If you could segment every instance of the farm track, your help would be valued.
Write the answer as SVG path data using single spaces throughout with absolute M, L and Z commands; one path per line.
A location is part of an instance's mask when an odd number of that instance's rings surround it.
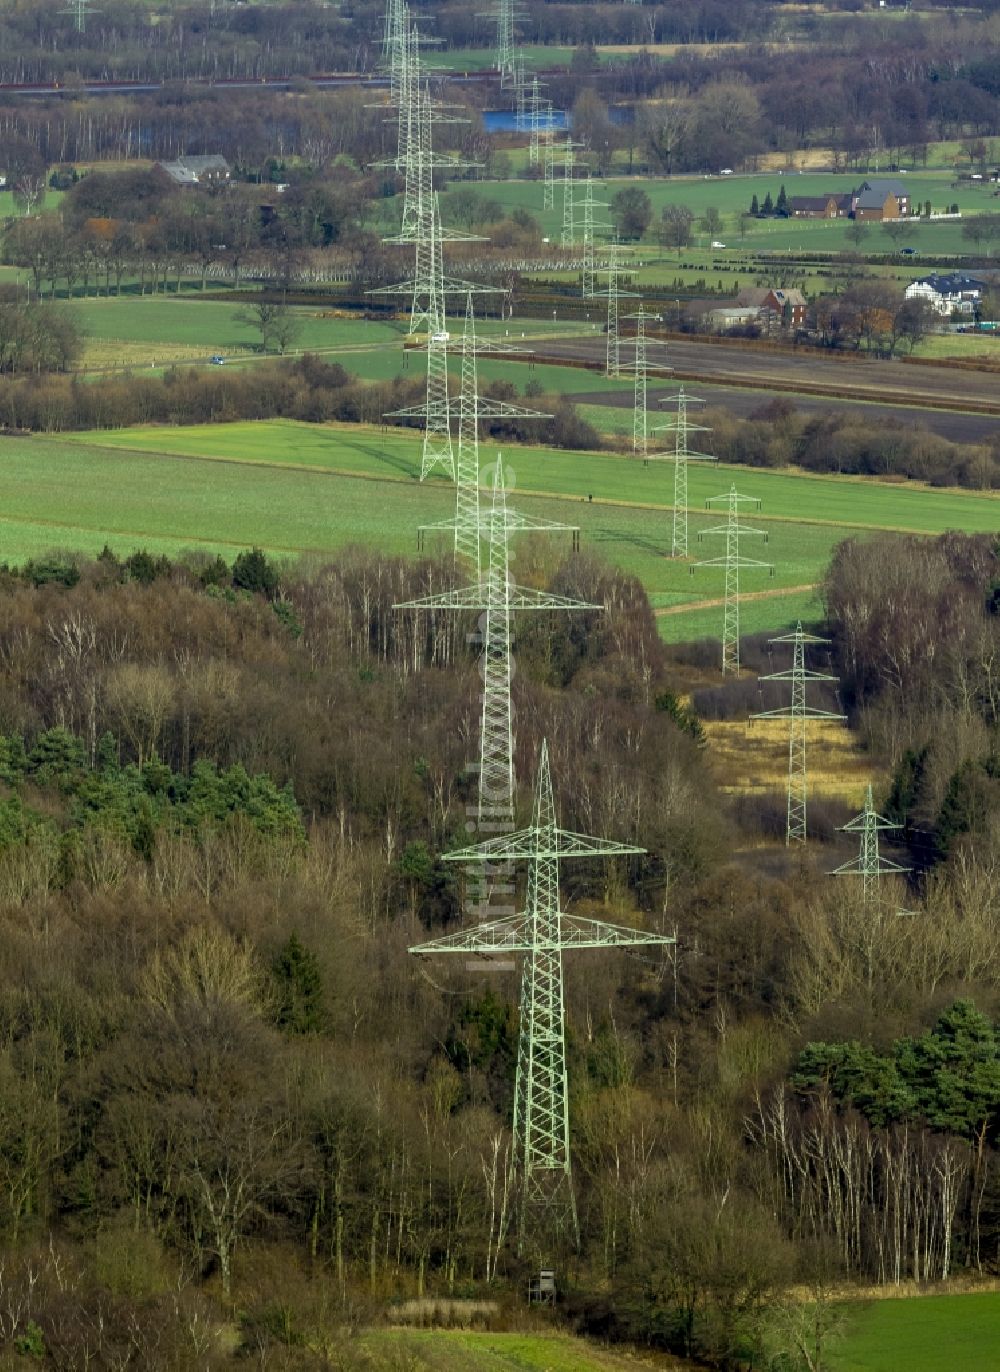
M 725 597 L 714 597 L 708 599 L 686 602 L 676 605 L 655 608 L 654 615 L 658 618 L 701 611 L 725 605 Z M 762 601 L 810 592 L 816 589 L 818 583 L 810 583 L 801 585 L 776 588 L 753 592 L 741 592 L 740 602 Z
M 741 419 L 751 418 L 773 399 L 780 397 L 791 401 L 797 413 L 808 416 L 862 408 L 864 418 L 880 422 L 920 426 L 952 442 L 974 444 L 987 442 L 996 435 L 1000 426 L 1000 416 L 909 405 L 886 404 L 831 396 L 819 396 L 784 390 L 763 391 L 709 383 L 698 385 L 698 397 L 708 406 L 723 409 Z M 567 398 L 575 404 L 633 409 L 633 396 L 626 391 L 573 392 Z M 673 401 L 675 390 L 660 390 L 649 387 L 648 402 L 652 412 L 661 401 Z
M 706 381 L 722 386 L 827 396 L 832 400 L 870 402 L 887 406 L 1000 416 L 1000 387 L 995 373 L 930 364 L 911 367 L 900 361 L 826 358 L 819 352 L 785 353 L 756 350 L 751 346 L 700 343 L 671 339 L 665 352 L 672 379 Z M 551 343 L 533 353 L 532 361 L 576 365 L 603 370 L 605 354 L 603 337 Z

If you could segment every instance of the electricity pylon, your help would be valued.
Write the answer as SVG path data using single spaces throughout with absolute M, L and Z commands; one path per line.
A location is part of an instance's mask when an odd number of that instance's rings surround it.
M 571 248 L 575 246 L 576 219 L 574 198 L 575 190 L 575 151 L 581 144 L 575 142 L 568 133 L 563 146 L 564 156 L 563 165 L 563 222 L 561 240 L 561 246 Z
M 649 457 L 649 430 L 647 409 L 648 345 L 645 329 L 646 322 L 657 320 L 658 316 L 641 307 L 636 313 L 628 315 L 627 319 L 636 321 L 636 332 L 634 336 L 634 361 L 625 368 L 634 372 L 633 455 L 642 459 L 645 465 Z
M 642 853 L 643 849 L 562 830 L 557 823 L 547 747 L 543 742 L 539 762 L 532 821 L 527 829 L 441 856 L 451 862 L 529 863 L 525 912 L 411 947 L 410 952 L 418 955 L 523 953 L 519 1040 L 513 1116 L 513 1178 L 518 1198 L 518 1248 L 522 1253 L 530 1243 L 544 1254 L 561 1243 L 580 1244 L 572 1177 L 564 1004 L 563 955 L 566 950 L 672 945 L 675 938 L 570 915 L 561 909 L 559 891 L 560 859 L 617 857 Z
M 513 614 L 519 611 L 567 611 L 600 610 L 602 606 L 515 585 L 510 577 L 510 537 L 516 532 L 545 528 L 540 521 L 527 520 L 507 508 L 502 462 L 498 455 L 494 475 L 492 508 L 482 525 L 489 547 L 488 569 L 475 583 L 433 596 L 399 604 L 394 608 L 427 611 L 486 611 L 480 622 L 483 646 L 483 686 L 480 737 L 479 788 L 477 815 L 479 828 L 506 831 L 513 816 L 515 795 L 511 641 Z
M 621 341 L 619 327 L 620 315 L 619 311 L 620 301 L 624 298 L 635 298 L 636 293 L 620 289 L 620 279 L 624 273 L 624 267 L 619 256 L 622 246 L 613 240 L 608 246 L 607 266 L 599 270 L 609 278 L 606 291 L 594 292 L 595 298 L 607 298 L 606 343 L 606 372 L 609 377 L 620 377 L 622 368 L 621 357 Z
M 536 74 L 532 78 L 530 99 L 528 105 L 528 118 L 530 135 L 529 144 L 529 165 L 538 165 L 540 158 L 540 139 L 541 117 L 546 104 L 541 97 L 541 85 Z
M 75 18 L 74 26 L 77 32 L 82 33 L 86 31 L 87 16 L 99 12 L 86 0 L 73 0 L 63 12 L 73 14 Z
M 687 558 L 688 552 L 689 519 L 688 510 L 688 462 L 693 461 L 716 461 L 715 455 L 689 449 L 688 436 L 690 432 L 711 432 L 706 426 L 691 423 L 688 414 L 688 405 L 704 403 L 696 397 L 689 396 L 682 385 L 676 396 L 664 403 L 677 405 L 677 415 L 664 427 L 674 435 L 674 451 L 653 455 L 659 460 L 673 461 L 674 465 L 673 520 L 671 551 L 672 558 Z
M 597 229 L 610 230 L 612 225 L 594 220 L 594 208 L 609 208 L 609 203 L 594 200 L 592 175 L 589 170 L 584 185 L 584 194 L 582 202 L 580 220 L 582 227 L 583 264 L 582 275 L 582 293 L 585 300 L 595 296 L 595 233 Z
M 390 71 L 390 90 L 393 103 L 398 103 L 400 82 L 403 78 L 406 61 L 406 47 L 408 39 L 408 10 L 404 0 L 387 0 L 383 37 L 382 56 L 382 64 Z
M 469 292 L 461 350 L 461 388 L 458 400 L 458 444 L 456 462 L 456 510 L 454 520 L 420 527 L 421 538 L 427 531 L 453 530 L 456 561 L 463 559 L 478 577 L 481 571 L 480 554 L 481 544 L 479 424 L 483 418 L 508 418 L 535 419 L 552 418 L 549 414 L 508 402 L 481 397 L 478 392 L 478 373 L 477 358 L 480 351 L 494 351 L 488 343 L 479 344 L 476 337 L 473 298 Z M 508 510 L 508 521 L 520 529 L 529 527 L 542 531 L 570 529 L 577 533 L 576 527 L 529 519 Z
M 751 504 L 760 509 L 759 499 L 739 494 L 733 484 L 728 493 L 710 498 L 706 502 L 706 508 L 711 509 L 723 501 L 728 511 L 726 524 L 705 529 L 698 534 L 699 541 L 708 536 L 724 535 L 726 539 L 726 555 L 722 557 L 700 561 L 691 567 L 691 572 L 700 567 L 725 567 L 725 602 L 722 647 L 722 671 L 724 675 L 731 671 L 738 674 L 740 667 L 740 628 L 739 617 L 740 571 L 767 569 L 773 577 L 773 565 L 764 562 L 741 557 L 739 550 L 740 537 L 759 536 L 768 541 L 768 533 L 740 524 L 740 505 Z
M 860 848 L 858 857 L 843 864 L 834 870 L 831 875 L 860 877 L 862 881 L 863 900 L 866 907 L 873 907 L 877 902 L 880 878 L 884 875 L 901 874 L 912 870 L 881 856 L 879 849 L 879 832 L 900 829 L 902 825 L 890 821 L 876 812 L 873 802 L 872 785 L 868 784 L 864 810 L 842 827 L 839 831 L 860 834 Z
M 545 101 L 546 118 L 545 127 L 542 133 L 541 149 L 543 160 L 543 210 L 554 210 L 555 186 L 555 149 L 556 145 L 555 130 L 553 123 L 553 107 L 551 101 Z
M 425 421 L 421 466 L 421 481 L 439 469 L 449 476 L 456 477 L 451 431 L 445 299 L 446 284 L 443 271 L 437 199 L 435 194 L 431 200 L 432 210 L 429 219 L 429 255 L 422 255 L 423 240 L 418 241 L 418 263 L 414 281 L 414 309 L 417 309 L 418 289 L 424 302 L 420 311 L 426 319 L 426 387 L 424 404 L 392 413 L 392 417 L 420 417 Z
M 793 664 L 790 670 L 761 676 L 758 680 L 790 682 L 792 690 L 790 705 L 776 709 L 753 713 L 751 719 L 787 719 L 790 723 L 787 797 L 786 846 L 805 842 L 807 837 L 807 799 L 808 787 L 806 749 L 807 721 L 816 719 L 845 720 L 845 714 L 823 710 L 808 704 L 806 698 L 807 682 L 838 683 L 837 677 L 807 669 L 805 663 L 806 645 L 828 645 L 830 640 L 803 632 L 800 620 L 794 633 L 769 640 L 770 644 L 791 644 L 793 648 Z

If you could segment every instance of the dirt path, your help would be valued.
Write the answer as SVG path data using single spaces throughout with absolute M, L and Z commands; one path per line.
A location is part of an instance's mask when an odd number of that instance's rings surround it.
M 657 607 L 654 612 L 656 617 L 662 617 L 690 613 L 721 606 L 726 602 L 724 596 L 702 600 L 665 607 Z M 816 590 L 819 583 L 771 589 L 741 594 L 740 602 L 761 601 Z

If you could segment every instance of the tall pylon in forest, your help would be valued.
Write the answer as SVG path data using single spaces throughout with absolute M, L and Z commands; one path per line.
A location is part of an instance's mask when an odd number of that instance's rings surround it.
M 636 324 L 633 361 L 626 368 L 634 372 L 633 455 L 646 463 L 649 458 L 649 429 L 647 405 L 648 391 L 648 341 L 646 333 L 646 324 L 658 320 L 658 316 L 641 307 L 638 311 L 625 317 Z
M 674 467 L 674 481 L 671 556 L 675 558 L 687 558 L 689 549 L 688 462 L 713 462 L 717 460 L 714 455 L 690 449 L 688 436 L 692 432 L 711 432 L 707 427 L 691 422 L 688 412 L 688 405 L 704 403 L 696 397 L 688 395 L 682 385 L 674 398 L 666 403 L 676 405 L 676 413 L 665 429 L 674 436 L 673 451 L 655 455 L 661 460 L 673 461 Z
M 63 12 L 74 15 L 74 28 L 81 34 L 86 32 L 86 22 L 88 16 L 99 12 L 95 7 L 90 4 L 90 0 L 72 0 Z
M 557 822 L 547 745 L 543 742 L 538 765 L 532 821 L 528 828 L 441 857 L 449 862 L 505 864 L 524 861 L 528 864 L 525 912 L 411 947 L 409 952 L 423 956 L 462 953 L 523 955 L 519 1037 L 513 1116 L 513 1186 L 518 1202 L 518 1252 L 548 1259 L 557 1251 L 580 1243 L 572 1176 L 566 1044 L 563 954 L 576 949 L 611 949 L 674 944 L 675 938 L 570 915 L 562 910 L 560 899 L 560 860 L 576 858 L 615 858 L 642 853 L 640 848 L 563 830 Z
M 864 810 L 841 828 L 841 832 L 860 834 L 860 847 L 858 857 L 834 869 L 831 875 L 860 877 L 862 882 L 863 900 L 867 909 L 877 904 L 880 880 L 883 875 L 903 874 L 911 870 L 882 856 L 879 850 L 879 832 L 901 829 L 900 824 L 890 821 L 876 812 L 873 801 L 872 785 L 868 784 Z
M 726 552 L 724 556 L 701 561 L 691 566 L 691 571 L 703 567 L 725 567 L 725 601 L 722 644 L 722 672 L 738 674 L 740 667 L 740 572 L 744 570 L 767 570 L 773 577 L 773 565 L 740 556 L 740 538 L 749 536 L 760 537 L 767 543 L 768 533 L 740 523 L 740 506 L 751 505 L 759 509 L 761 502 L 755 498 L 739 494 L 734 484 L 727 493 L 706 500 L 706 508 L 711 509 L 723 504 L 727 511 L 727 523 L 702 530 L 698 535 L 699 541 L 708 536 L 726 536 Z
M 786 845 L 805 843 L 807 836 L 807 807 L 808 785 L 806 745 L 807 741 L 807 723 L 811 720 L 846 720 L 845 714 L 820 709 L 807 703 L 806 694 L 808 683 L 838 684 L 838 677 L 808 669 L 805 664 L 806 646 L 828 646 L 830 640 L 804 632 L 800 620 L 794 632 L 768 640 L 771 645 L 792 645 L 793 662 L 790 670 L 763 675 L 759 681 L 791 682 L 791 700 L 788 706 L 753 713 L 752 719 L 787 719 L 789 723 L 789 756 L 787 794 Z
M 596 265 L 595 260 L 595 235 L 598 229 L 609 230 L 613 227 L 608 223 L 595 220 L 594 209 L 610 208 L 608 202 L 594 200 L 592 175 L 588 169 L 584 184 L 584 192 L 580 207 L 579 223 L 581 227 L 583 255 L 582 280 L 582 294 L 584 299 L 591 299 L 595 294 Z
M 477 815 L 479 830 L 506 831 L 513 816 L 515 792 L 511 646 L 513 614 L 522 611 L 573 611 L 600 610 L 602 606 L 515 585 L 510 573 L 512 535 L 521 531 L 566 528 L 523 518 L 507 508 L 502 459 L 498 456 L 494 472 L 492 508 L 481 525 L 488 545 L 488 565 L 475 583 L 433 596 L 399 604 L 394 608 L 427 611 L 486 611 L 479 623 L 483 648 L 483 684 L 480 735 L 479 787 Z

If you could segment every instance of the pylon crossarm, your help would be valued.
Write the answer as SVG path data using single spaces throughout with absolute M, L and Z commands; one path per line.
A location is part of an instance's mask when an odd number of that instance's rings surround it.
M 839 713 L 820 710 L 811 706 L 804 706 L 797 710 L 790 707 L 783 707 L 777 709 L 752 713 L 750 718 L 763 720 L 770 719 L 783 720 L 794 719 L 821 719 L 841 721 L 846 720 L 847 716 Z M 771 678 L 758 678 L 765 681 Z
M 897 830 L 903 827 L 900 823 L 890 821 L 872 811 L 856 816 L 844 825 L 839 827 L 840 832 L 864 832 L 866 828 L 874 829 L 880 831 Z
M 530 920 L 524 914 L 486 923 L 410 947 L 408 952 L 419 955 L 474 952 L 479 953 L 524 951 L 531 948 Z
M 539 830 L 533 827 L 485 841 L 481 844 L 441 854 L 441 860 L 454 862 L 489 861 L 500 858 L 512 859 L 559 859 L 600 857 L 643 854 L 644 848 L 600 839 L 564 830 Z
M 438 609 L 463 610 L 481 610 L 487 608 L 487 586 L 482 583 L 471 587 L 466 587 L 411 601 L 394 604 L 393 609 L 433 610 Z M 514 610 L 562 610 L 599 611 L 604 609 L 603 605 L 579 601 L 527 588 L 512 586 L 509 592 L 509 609 Z
M 672 946 L 676 941 L 674 936 L 662 935 L 567 914 L 556 910 L 554 924 L 557 931 L 549 937 L 538 930 L 536 921 L 526 914 L 506 918 L 410 947 L 410 954 L 428 955 L 462 953 L 556 952 L 565 950 L 646 946 Z
M 645 455 L 647 460 L 651 461 L 656 460 L 674 462 L 679 460 L 684 461 L 717 461 L 718 459 L 713 455 L 689 451 L 679 455 L 674 451 L 666 451 L 664 452 L 650 453 Z M 651 427 L 649 432 L 654 433 L 662 431 L 662 426 Z
M 486 401 L 479 399 L 477 409 L 479 418 L 553 418 L 551 414 L 500 401 Z M 404 418 L 411 417 L 424 417 L 427 413 L 426 403 L 383 413 L 385 418 L 396 417 Z
M 728 560 L 725 556 L 712 559 L 702 560 L 692 564 L 692 570 L 701 567 L 737 567 L 741 569 L 768 569 L 773 573 L 773 565 L 760 560 L 743 558 Z
M 440 289 L 443 294 L 467 294 L 471 292 L 478 294 L 506 294 L 506 289 L 448 277 L 442 279 Z M 415 284 L 415 277 L 410 277 L 403 281 L 386 286 L 366 289 L 366 295 L 401 295 L 411 293 Z
M 654 945 L 668 946 L 677 943 L 674 936 L 654 934 L 624 926 L 563 914 L 561 918 L 561 945 L 566 948 L 591 948 Z
M 851 860 L 828 873 L 830 875 L 840 876 L 844 875 L 869 876 L 878 876 L 896 873 L 900 874 L 910 872 L 911 868 L 891 861 L 880 854 L 877 860 L 878 866 L 874 872 L 865 870 L 865 858 L 859 857 Z
M 508 511 L 507 527 L 511 534 L 522 532 L 580 532 L 580 526 L 539 519 Z M 455 530 L 456 518 L 432 523 L 419 525 L 418 529 L 425 532 Z M 480 518 L 478 528 L 488 532 L 489 522 L 488 518 Z
M 800 681 L 838 682 L 840 678 L 828 674 L 820 673 L 804 668 L 797 671 L 793 668 L 786 671 L 758 676 L 759 682 L 772 681 Z
M 769 537 L 768 531 L 756 529 L 737 523 L 732 525 L 712 526 L 699 531 L 699 539 L 709 536 L 727 536 L 735 534 L 741 537 L 746 536 L 758 536 L 764 538 L 766 542 Z
M 480 418 L 552 418 L 553 414 L 535 410 L 509 402 L 482 398 L 478 399 L 478 414 Z
M 831 643 L 830 639 L 800 631 L 796 631 L 789 634 L 769 639 L 768 644 L 788 644 L 823 645 L 827 646 Z

